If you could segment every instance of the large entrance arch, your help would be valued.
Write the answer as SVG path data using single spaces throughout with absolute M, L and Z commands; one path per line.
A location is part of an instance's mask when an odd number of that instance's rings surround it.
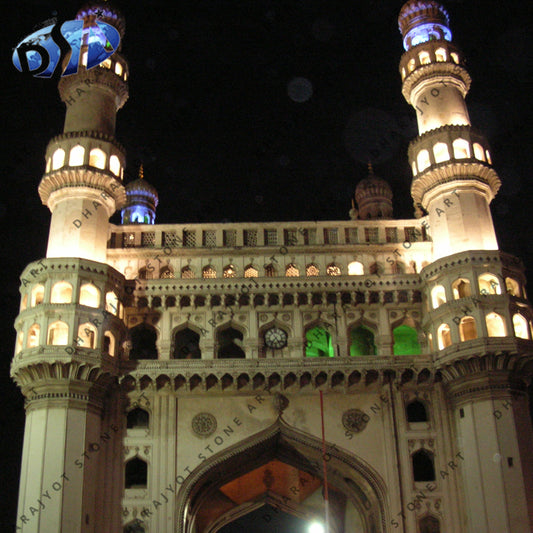
M 215 533 L 223 530 L 226 525 L 262 507 L 310 519 L 323 518 L 322 493 L 323 479 L 322 442 L 314 437 L 290 428 L 280 419 L 269 428 L 244 440 L 201 463 L 184 482 L 178 496 L 177 511 L 177 533 Z M 328 483 L 330 498 L 330 533 L 345 533 L 344 524 L 345 520 L 361 524 L 363 533 L 386 533 L 385 483 L 367 464 L 328 443 L 326 452 Z

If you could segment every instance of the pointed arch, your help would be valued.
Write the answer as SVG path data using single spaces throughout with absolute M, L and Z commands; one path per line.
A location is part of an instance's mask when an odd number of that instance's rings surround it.
M 247 438 L 242 441 L 215 454 L 200 463 L 185 480 L 181 475 L 176 478 L 181 487 L 177 505 L 176 515 L 177 533 L 193 533 L 198 513 L 207 500 L 222 486 L 267 463 L 273 459 L 277 459 L 317 478 L 323 480 L 322 459 L 322 442 L 313 436 L 297 431 L 279 419 L 272 426 Z M 345 496 L 360 514 L 364 524 L 364 530 L 379 533 L 387 532 L 386 523 L 390 522 L 390 513 L 385 507 L 386 497 L 385 483 L 378 473 L 360 459 L 326 443 L 327 453 L 330 459 L 327 463 L 328 475 L 328 483 Z M 217 531 L 214 527 L 210 527 L 205 531 L 212 532 Z M 217 523 L 218 528 L 223 524 Z
M 172 341 L 171 354 L 171 359 L 201 359 L 200 338 L 200 332 L 193 326 L 187 323 L 174 328 L 171 337 Z

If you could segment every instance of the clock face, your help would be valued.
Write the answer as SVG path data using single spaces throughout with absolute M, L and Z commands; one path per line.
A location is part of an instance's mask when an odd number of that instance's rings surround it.
M 283 330 L 277 327 L 273 327 L 265 332 L 264 337 L 265 343 L 267 347 L 275 349 L 281 349 L 287 345 L 287 333 Z

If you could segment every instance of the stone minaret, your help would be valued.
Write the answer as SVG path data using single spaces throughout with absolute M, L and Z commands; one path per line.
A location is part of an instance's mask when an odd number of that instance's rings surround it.
M 492 167 L 489 148 L 483 136 L 472 128 L 464 98 L 472 81 L 464 68 L 461 52 L 453 43 L 447 11 L 435 1 L 411 0 L 404 5 L 398 18 L 405 50 L 400 62 L 404 98 L 416 109 L 419 135 L 409 146 L 409 161 L 413 170 L 412 195 L 415 205 L 428 213 L 426 227 L 433 240 L 433 262 L 422 270 L 427 310 L 425 322 L 436 366 L 440 370 L 455 426 L 457 448 L 464 456 L 460 466 L 460 490 L 465 499 L 465 532 L 526 533 L 533 529 L 533 435 L 528 410 L 526 365 L 531 365 L 533 353 L 523 314 L 530 304 L 514 286 L 510 278 L 525 280 L 519 260 L 499 251 L 489 206 L 500 185 L 500 180 Z M 448 464 L 449 458 L 438 458 L 440 464 Z
M 89 29 L 98 17 L 124 34 L 124 22 L 119 12 L 106 3 L 100 6 L 94 3 L 78 12 L 77 18 L 84 21 L 85 34 L 77 73 L 63 77 L 59 84 L 60 96 L 67 106 L 64 132 L 51 140 L 46 153 L 46 170 L 39 186 L 40 197 L 52 212 L 47 257 L 29 265 L 22 274 L 21 309 L 16 321 L 17 341 L 11 372 L 26 399 L 26 419 L 16 531 L 39 533 L 119 531 L 120 523 L 121 463 L 110 459 L 121 454 L 120 398 L 116 385 L 120 348 L 125 336 L 122 303 L 124 276 L 106 264 L 106 251 L 110 216 L 125 203 L 126 197 L 121 181 L 125 162 L 124 150 L 114 137 L 116 113 L 127 99 L 127 63 L 118 51 L 97 67 L 86 69 L 88 47 L 95 43 L 88 39 Z

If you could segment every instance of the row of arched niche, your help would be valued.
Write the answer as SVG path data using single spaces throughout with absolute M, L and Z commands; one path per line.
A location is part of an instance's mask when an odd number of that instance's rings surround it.
M 118 156 L 114 154 L 110 156 L 108 161 L 107 154 L 99 148 L 93 148 L 87 154 L 85 147 L 81 145 L 76 145 L 68 152 L 68 158 L 64 149 L 58 148 L 54 151 L 53 155 L 47 159 L 46 168 L 46 172 L 54 171 L 66 166 L 73 167 L 86 165 L 103 170 L 108 170 L 118 177 L 123 178 L 123 170 Z

